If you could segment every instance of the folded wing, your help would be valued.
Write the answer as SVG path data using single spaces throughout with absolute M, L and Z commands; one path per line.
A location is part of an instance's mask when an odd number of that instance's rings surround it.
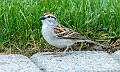
M 58 38 L 71 39 L 75 39 L 86 40 L 87 38 L 81 35 L 79 34 L 81 33 L 75 32 L 72 30 L 61 25 L 58 25 L 58 26 L 54 28 L 54 31 L 56 35 Z

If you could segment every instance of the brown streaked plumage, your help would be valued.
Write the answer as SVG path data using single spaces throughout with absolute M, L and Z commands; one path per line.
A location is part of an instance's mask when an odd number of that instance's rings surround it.
M 59 38 L 72 39 L 83 39 L 81 40 L 86 39 L 88 39 L 80 34 L 81 33 L 76 32 L 71 29 L 65 27 L 61 25 L 56 25 L 58 26 L 54 28 L 54 32 L 55 32 L 57 37 Z
M 65 52 L 64 50 L 65 53 L 68 48 L 69 48 L 74 44 L 77 42 L 84 42 L 96 44 L 101 46 L 103 46 L 99 44 L 93 41 L 92 41 L 84 36 L 83 36 L 79 33 L 74 31 L 71 29 L 67 28 L 63 26 L 58 23 L 56 17 L 52 14 L 48 12 L 44 14 L 45 15 L 40 18 L 42 22 L 42 31 L 41 29 L 42 33 L 42 34 L 44 38 L 49 44 L 54 46 L 58 48 L 66 48 Z

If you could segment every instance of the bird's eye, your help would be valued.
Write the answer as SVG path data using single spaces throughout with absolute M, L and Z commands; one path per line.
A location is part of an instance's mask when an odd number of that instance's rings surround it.
M 50 17 L 55 19 L 57 18 L 55 17 Z
M 52 18 L 57 19 L 53 16 L 49 16 L 46 18 Z
M 49 19 L 51 16 L 48 16 Z

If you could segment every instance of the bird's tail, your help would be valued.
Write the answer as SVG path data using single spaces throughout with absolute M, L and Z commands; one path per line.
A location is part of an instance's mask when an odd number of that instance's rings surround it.
M 88 43 L 92 44 L 103 47 L 107 47 L 104 45 L 91 40 L 77 40 L 77 42 Z

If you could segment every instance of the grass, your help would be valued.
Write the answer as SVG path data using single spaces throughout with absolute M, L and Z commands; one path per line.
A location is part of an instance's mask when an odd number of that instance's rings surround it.
M 43 51 L 47 51 L 47 48 L 49 51 L 53 51 L 49 48 L 53 48 L 48 44 L 46 43 L 41 34 L 41 23 L 39 20 L 39 18 L 44 12 L 49 11 L 54 13 L 57 17 L 59 22 L 65 26 L 70 28 L 81 33 L 81 34 L 91 38 L 91 39 L 95 40 L 100 39 L 104 40 L 108 40 L 113 37 L 119 37 L 120 33 L 120 1 L 118 0 L 1 0 L 0 3 L 0 53 L 14 53 L 21 54 L 29 56 L 34 53 Z

